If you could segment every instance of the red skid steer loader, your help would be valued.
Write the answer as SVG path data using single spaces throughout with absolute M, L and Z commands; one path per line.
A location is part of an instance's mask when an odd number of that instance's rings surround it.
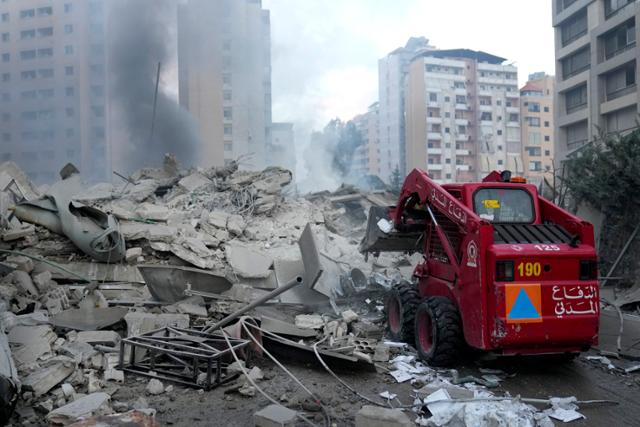
M 438 184 L 423 171 L 415 169 L 406 177 L 396 207 L 375 207 L 370 210 L 366 234 L 360 248 L 364 254 L 394 251 L 423 253 L 423 261 L 414 269 L 412 281 L 396 284 L 388 294 L 386 308 L 389 335 L 393 339 L 415 344 L 421 359 L 434 366 L 452 366 L 466 346 L 503 355 L 564 354 L 568 359 L 597 344 L 599 315 L 598 269 L 592 225 L 562 209 L 538 195 L 536 187 L 520 177 L 511 177 L 510 171 L 492 172 L 479 183 Z

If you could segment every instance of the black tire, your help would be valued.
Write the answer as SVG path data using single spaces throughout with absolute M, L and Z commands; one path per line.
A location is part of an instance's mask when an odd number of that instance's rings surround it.
M 387 316 L 387 329 L 390 339 L 397 342 L 405 342 L 411 344 L 414 342 L 414 321 L 415 311 L 420 301 L 420 297 L 416 286 L 406 281 L 403 281 L 393 286 L 389 292 L 385 300 L 385 312 Z
M 448 298 L 439 296 L 426 298 L 418 305 L 415 315 L 415 342 L 419 357 L 431 366 L 442 367 L 448 367 L 454 365 L 459 361 L 464 344 L 461 320 L 457 307 Z

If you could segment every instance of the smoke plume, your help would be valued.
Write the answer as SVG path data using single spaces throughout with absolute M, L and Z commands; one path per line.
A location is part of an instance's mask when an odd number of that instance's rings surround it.
M 154 96 L 158 63 L 166 65 L 173 60 L 170 50 L 172 42 L 170 29 L 174 27 L 177 8 L 177 0 L 113 0 L 109 2 L 111 15 L 110 43 L 111 97 L 119 111 L 129 138 L 128 144 L 123 144 L 122 158 L 117 166 L 128 172 L 143 166 L 160 165 L 164 154 L 170 152 L 175 154 L 183 166 L 194 166 L 198 157 L 199 137 L 195 121 L 161 86 L 158 92 L 154 132 L 151 138 Z

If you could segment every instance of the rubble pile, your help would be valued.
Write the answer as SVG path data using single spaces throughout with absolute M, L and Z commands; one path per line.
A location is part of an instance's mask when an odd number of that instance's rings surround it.
M 163 169 L 141 169 L 118 185 L 106 183 L 83 187 L 78 170 L 69 164 L 61 172 L 62 179 L 48 188 L 36 188 L 13 163 L 0 164 L 0 210 L 2 249 L 6 255 L 1 263 L 0 296 L 2 303 L 2 326 L 8 337 L 4 352 L 9 356 L 3 378 L 13 384 L 13 394 L 6 397 L 10 406 L 16 405 L 16 415 L 21 422 L 67 425 L 78 419 L 109 417 L 118 412 L 135 417 L 153 415 L 152 409 L 113 398 L 126 379 L 120 360 L 121 341 L 167 327 L 189 330 L 212 324 L 298 275 L 308 277 L 309 253 L 321 271 L 304 286 L 284 293 L 276 301 L 281 305 L 260 307 L 254 312 L 266 345 L 282 344 L 289 352 L 294 338 L 297 351 L 313 354 L 312 343 L 325 339 L 318 349 L 324 357 L 355 365 L 388 360 L 388 353 L 382 345 L 381 294 L 391 284 L 384 274 L 369 281 L 370 272 L 407 264 L 407 259 L 392 258 L 384 265 L 368 266 L 357 252 L 365 212 L 372 203 L 392 203 L 380 195 L 366 195 L 346 187 L 335 193 L 315 194 L 305 198 L 284 198 L 285 187 L 292 181 L 290 171 L 272 167 L 260 172 L 239 171 L 237 164 L 206 170 L 181 171 L 172 155 L 167 155 Z M 155 396 L 173 388 L 150 371 L 146 393 Z M 244 383 L 235 389 L 246 395 L 256 394 L 252 386 Z M 231 332 L 246 339 L 238 323 Z

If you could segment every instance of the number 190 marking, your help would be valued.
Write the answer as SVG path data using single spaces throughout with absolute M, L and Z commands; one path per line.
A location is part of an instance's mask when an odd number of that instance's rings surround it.
M 540 276 L 541 272 L 541 264 L 537 262 L 533 263 L 529 262 L 522 262 L 517 265 L 518 272 L 521 277 L 535 277 Z

